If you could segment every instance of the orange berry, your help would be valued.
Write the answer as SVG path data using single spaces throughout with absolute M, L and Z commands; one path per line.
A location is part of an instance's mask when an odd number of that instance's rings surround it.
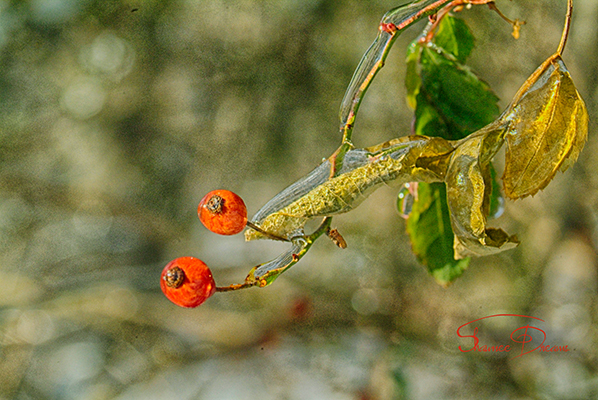
M 160 283 L 161 288 L 166 297 L 175 304 L 184 307 L 197 307 L 210 297 L 216 291 L 216 285 L 210 270 L 204 262 L 194 257 L 180 257 L 168 263 L 162 272 Z
M 200 202 L 198 208 L 198 215 L 200 220 L 206 228 L 215 233 L 223 235 L 233 235 L 242 231 L 247 224 L 247 209 L 242 199 L 236 194 L 227 190 L 215 190 L 208 193 Z

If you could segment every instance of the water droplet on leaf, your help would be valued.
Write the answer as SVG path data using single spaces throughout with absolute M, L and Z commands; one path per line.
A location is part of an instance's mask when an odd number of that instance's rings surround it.
M 397 199 L 397 207 L 399 214 L 402 218 L 407 219 L 412 209 L 414 203 L 417 198 L 417 182 L 413 182 L 409 183 L 405 183 L 399 192 Z
M 495 219 L 499 217 L 504 213 L 505 207 L 505 200 L 501 193 L 494 199 L 493 197 L 491 200 L 490 206 L 490 210 L 488 218 L 493 219 Z

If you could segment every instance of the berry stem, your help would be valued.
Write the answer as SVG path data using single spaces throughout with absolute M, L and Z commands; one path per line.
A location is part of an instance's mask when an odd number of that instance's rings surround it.
M 254 276 L 252 270 L 243 283 L 214 288 L 216 292 L 226 292 L 249 288 L 254 286 L 263 287 L 269 285 L 278 275 L 294 265 L 305 255 L 315 240 L 330 231 L 330 228 L 332 217 L 325 217 L 320 225 L 312 234 L 301 237 L 306 243 L 302 249 L 296 254 L 293 254 L 292 260 L 284 265 L 280 265 L 278 268 L 270 270 L 265 274 L 258 277 Z M 283 239 L 287 241 L 291 240 Z
M 233 284 L 228 286 L 222 287 L 216 287 L 216 292 L 225 292 L 238 290 L 247 288 L 258 285 L 258 282 L 245 282 L 241 284 Z

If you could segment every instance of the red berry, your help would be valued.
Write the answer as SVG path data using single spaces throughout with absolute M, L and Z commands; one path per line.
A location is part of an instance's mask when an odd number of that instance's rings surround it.
M 198 215 L 200 220 L 206 228 L 215 233 L 223 235 L 233 235 L 242 231 L 247 224 L 247 212 L 246 207 L 242 199 L 236 194 L 227 190 L 215 190 L 208 193 L 200 202 L 198 208 Z
M 216 291 L 216 285 L 210 270 L 204 262 L 194 257 L 180 257 L 168 263 L 162 272 L 160 284 L 162 291 L 170 301 L 182 307 L 197 307 L 210 297 Z

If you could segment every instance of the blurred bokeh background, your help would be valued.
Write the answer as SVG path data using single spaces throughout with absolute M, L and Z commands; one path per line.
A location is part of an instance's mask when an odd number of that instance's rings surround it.
M 222 238 L 207 231 L 197 220 L 196 204 L 208 190 L 230 188 L 245 199 L 251 215 L 277 192 L 311 170 L 338 147 L 338 107 L 356 64 L 375 36 L 382 13 L 404 1 L 318 0 L 145 0 L 0 0 L 0 399 L 446 399 L 469 398 L 516 399 L 581 399 L 598 397 L 597 262 L 598 157 L 595 137 L 598 101 L 598 1 L 576 0 L 572 31 L 564 57 L 592 118 L 589 139 L 578 163 L 535 197 L 507 203 L 505 213 L 493 223 L 520 237 L 522 244 L 513 251 L 473 260 L 468 271 L 450 287 L 442 289 L 412 255 L 403 223 L 395 208 L 396 190 L 382 188 L 353 212 L 334 219 L 350 246 L 344 251 L 321 239 L 301 262 L 268 287 L 215 295 L 198 309 L 182 309 L 171 304 L 158 289 L 162 266 L 175 257 L 193 255 L 209 264 L 219 286 L 242 281 L 250 268 L 279 254 L 286 246 L 268 241 L 245 243 L 241 235 Z M 508 25 L 484 6 L 460 12 L 478 39 L 469 65 L 497 91 L 503 108 L 530 73 L 557 48 L 565 12 L 565 0 L 499 0 L 498 5 L 507 16 L 528 21 L 515 41 Z M 362 105 L 354 134 L 354 143 L 361 148 L 409 133 L 412 115 L 405 102 L 403 62 L 407 46 L 424 26 L 420 24 L 401 35 Z M 507 353 L 462 353 L 457 346 L 472 347 L 472 340 L 457 337 L 456 328 L 472 320 L 501 312 L 539 317 L 550 345 L 568 345 L 570 352 L 529 354 L 519 358 Z M 508 344 L 510 332 L 525 320 L 495 318 L 479 325 L 480 344 Z

